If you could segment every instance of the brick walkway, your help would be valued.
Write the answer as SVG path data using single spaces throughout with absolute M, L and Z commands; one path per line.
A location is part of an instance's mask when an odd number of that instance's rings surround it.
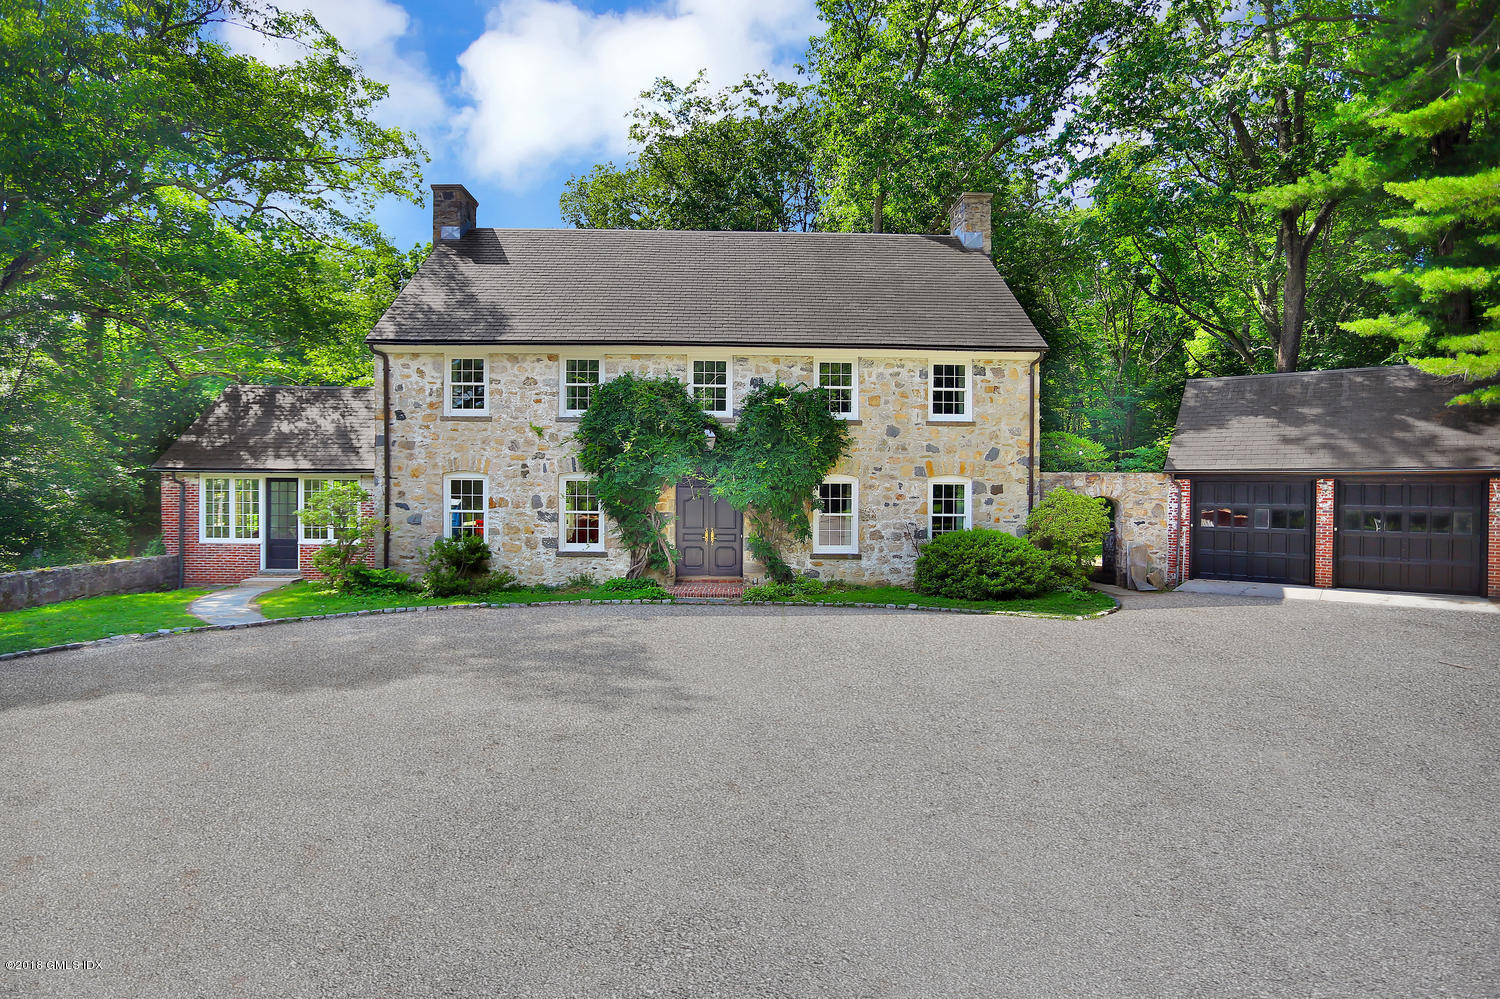
M 674 598 L 740 599 L 743 593 L 744 585 L 742 580 L 708 581 L 680 580 L 667 589 Z

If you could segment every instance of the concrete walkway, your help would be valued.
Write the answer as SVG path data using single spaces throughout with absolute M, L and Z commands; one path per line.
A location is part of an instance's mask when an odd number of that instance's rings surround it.
M 1500 603 L 1478 596 L 1426 594 L 1348 589 L 1333 589 L 1281 584 L 1210 580 L 1190 580 L 1177 588 L 1177 592 L 1256 597 L 1285 601 L 1315 601 L 1392 606 L 1423 609 L 1470 611 L 1482 613 L 1500 614 Z
M 247 579 L 237 585 L 210 593 L 192 602 L 186 610 L 211 625 L 240 624 L 266 620 L 252 605 L 252 601 L 262 593 L 284 586 L 301 578 L 300 576 L 284 576 L 270 577 L 258 576 Z

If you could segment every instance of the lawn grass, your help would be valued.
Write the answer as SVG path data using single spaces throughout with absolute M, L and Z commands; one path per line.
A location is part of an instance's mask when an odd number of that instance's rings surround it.
M 393 607 L 450 605 L 482 603 L 540 603 L 584 599 L 613 600 L 617 599 L 660 598 L 663 594 L 648 592 L 640 594 L 595 588 L 552 589 L 532 588 L 498 591 L 481 596 L 425 597 L 416 592 L 384 591 L 340 593 L 324 583 L 315 581 L 300 581 L 263 594 L 256 600 L 261 612 L 267 619 L 329 614 Z
M 770 602 L 802 604 L 851 604 L 868 603 L 962 608 L 989 611 L 1007 611 L 1072 616 L 1096 613 L 1113 607 L 1115 602 L 1110 596 L 1098 591 L 1058 591 L 1039 596 L 1002 601 L 967 601 L 920 594 L 905 588 L 892 586 L 850 587 L 851 588 L 775 600 Z
M 154 631 L 165 628 L 200 626 L 204 622 L 186 612 L 187 604 L 209 591 L 202 589 L 183 589 L 165 592 L 114 595 L 80 599 L 0 613 L 0 654 L 29 649 L 87 641 L 119 635 Z

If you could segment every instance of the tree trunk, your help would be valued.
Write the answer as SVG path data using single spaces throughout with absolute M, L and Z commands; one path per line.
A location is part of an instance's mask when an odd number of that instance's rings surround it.
M 1280 332 L 1278 337 L 1276 351 L 1276 372 L 1295 372 L 1298 368 L 1301 340 L 1306 320 L 1307 270 L 1311 238 L 1302 236 L 1298 222 L 1298 212 L 1282 212 L 1282 227 L 1286 259 Z

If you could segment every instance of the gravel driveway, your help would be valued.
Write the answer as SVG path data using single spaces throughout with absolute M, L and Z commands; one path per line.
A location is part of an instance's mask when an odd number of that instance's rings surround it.
M 1174 594 L 1135 598 L 1126 612 L 1090 623 L 840 610 L 716 607 L 571 607 L 401 615 L 196 635 L 15 660 L 0 671 L 0 961 L 97 961 L 97 968 L 0 971 L 0 995 L 93 996 L 1494 996 L 1500 984 L 1500 625 L 1497 616 Z

